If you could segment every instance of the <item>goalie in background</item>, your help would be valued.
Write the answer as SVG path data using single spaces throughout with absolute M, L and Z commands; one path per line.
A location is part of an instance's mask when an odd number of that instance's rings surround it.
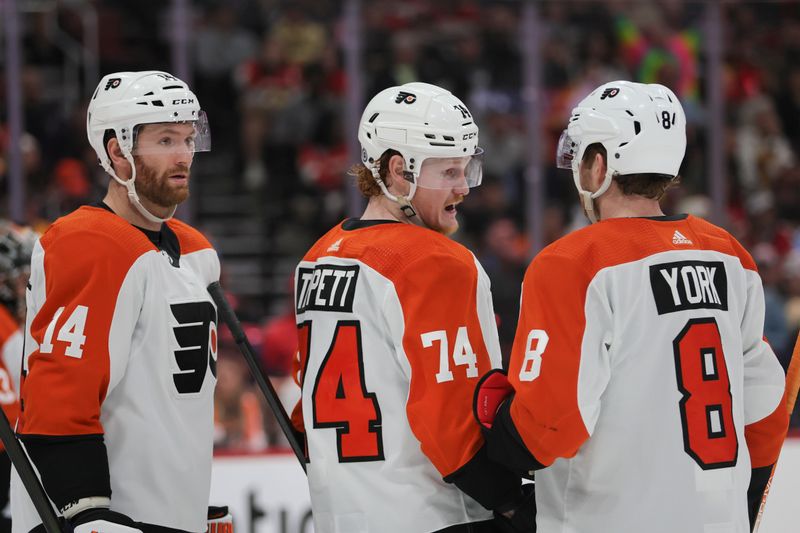
M 600 86 L 576 106 L 558 146 L 558 167 L 570 169 L 590 225 L 551 244 L 534 259 L 524 277 L 519 321 L 507 373 L 486 374 L 476 395 L 475 414 L 484 427 L 490 457 L 517 471 L 535 471 L 539 531 L 689 533 L 749 531 L 765 485 L 785 437 L 788 421 L 784 400 L 785 374 L 763 334 L 764 300 L 761 280 L 751 255 L 726 231 L 691 215 L 664 216 L 658 200 L 676 180 L 686 147 L 685 115 L 675 93 L 661 85 L 616 81 Z

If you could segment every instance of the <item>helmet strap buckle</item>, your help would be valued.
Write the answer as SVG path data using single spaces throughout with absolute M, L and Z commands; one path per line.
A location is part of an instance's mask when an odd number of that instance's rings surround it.
M 417 214 L 414 208 L 409 199 L 405 196 L 397 196 L 397 202 L 400 206 L 400 208 L 403 213 L 407 218 L 411 218 L 417 216 Z

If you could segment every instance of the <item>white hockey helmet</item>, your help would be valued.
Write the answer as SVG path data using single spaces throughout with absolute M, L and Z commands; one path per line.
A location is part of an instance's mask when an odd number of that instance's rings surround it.
M 361 162 L 371 171 L 386 196 L 397 202 L 396 197 L 388 192 L 378 173 L 379 158 L 389 149 L 397 150 L 404 158 L 404 169 L 411 181 L 411 191 L 405 199 L 411 201 L 417 186 L 425 188 L 444 188 L 453 185 L 438 172 L 422 173 L 423 164 L 427 161 L 434 167 L 434 159 L 461 159 L 464 163 L 462 181 L 469 187 L 480 185 L 482 178 L 482 150 L 478 145 L 478 127 L 465 104 L 446 89 L 426 83 L 414 82 L 385 89 L 372 98 L 363 112 L 359 127 L 358 136 L 361 146 Z
M 194 125 L 194 134 L 186 144 L 176 149 L 198 152 L 210 151 L 210 134 L 206 115 L 200 108 L 198 99 L 184 82 L 168 73 L 159 71 L 141 71 L 137 72 L 119 72 L 106 75 L 102 78 L 93 95 L 87 111 L 87 136 L 100 161 L 101 166 L 117 181 L 128 189 L 128 196 L 143 216 L 152 221 L 159 222 L 166 220 L 155 216 L 142 207 L 135 190 L 136 172 L 133 157 L 133 153 L 140 153 L 136 147 L 137 126 L 155 123 L 188 123 Z M 105 147 L 104 138 L 107 130 L 114 130 L 122 152 L 132 166 L 132 178 L 123 182 L 115 173 Z
M 659 84 L 645 84 L 626 81 L 614 81 L 602 85 L 581 101 L 572 111 L 568 126 L 561 135 L 557 151 L 557 164 L 559 168 L 572 170 L 574 181 L 591 220 L 595 222 L 592 201 L 602 195 L 608 188 L 614 175 L 655 174 L 674 176 L 678 174 L 686 149 L 686 118 L 680 102 L 671 89 Z M 601 144 L 607 151 L 607 172 L 602 186 L 594 194 L 583 190 L 580 183 L 579 165 L 587 147 L 595 143 Z

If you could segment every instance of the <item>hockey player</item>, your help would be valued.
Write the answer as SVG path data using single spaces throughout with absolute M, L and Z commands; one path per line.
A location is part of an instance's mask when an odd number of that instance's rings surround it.
M 187 199 L 193 154 L 211 147 L 207 122 L 194 94 L 185 83 L 164 71 L 110 73 L 101 80 L 88 106 L 87 134 L 103 168 L 111 178 L 103 202 L 83 207 L 55 222 L 38 241 L 33 252 L 27 303 L 26 337 L 18 434 L 40 474 L 44 487 L 59 513 L 77 531 L 120 532 L 181 530 L 197 533 L 205 532 L 211 470 L 216 349 L 216 310 L 205 288 L 219 277 L 219 261 L 213 248 L 197 230 L 172 218 L 177 205 Z M 41 524 L 17 475 L 12 476 L 12 529 L 21 533 Z
M 358 186 L 369 201 L 361 219 L 348 219 L 333 228 L 310 249 L 295 271 L 295 299 L 299 344 L 302 396 L 293 417 L 297 429 L 305 432 L 308 454 L 308 476 L 316 533 L 482 532 L 502 527 L 526 532 L 533 524 L 532 498 L 525 502 L 518 476 L 488 461 L 480 429 L 470 415 L 470 404 L 479 375 L 500 364 L 501 358 L 487 275 L 469 250 L 445 237 L 458 229 L 457 208 L 471 188 L 481 183 L 481 150 L 478 146 L 478 128 L 466 106 L 448 91 L 426 83 L 411 83 L 381 91 L 366 105 L 359 128 L 363 164 L 356 167 Z
M 19 405 L 17 392 L 19 388 L 19 378 L 23 349 L 23 337 L 21 325 L 24 320 L 24 311 L 25 289 L 28 277 L 31 251 L 36 235 L 31 229 L 17 226 L 8 221 L 0 221 L 0 406 L 13 427 L 18 415 Z M 6 513 L 9 497 L 11 464 L 8 456 L 4 451 L 4 445 L 0 443 L 0 533 L 11 531 L 11 524 Z
M 748 531 L 748 485 L 752 512 L 784 439 L 788 421 L 783 400 L 784 374 L 771 348 L 763 338 L 764 302 L 761 282 L 752 258 L 729 233 L 703 220 L 688 215 L 664 216 L 658 201 L 677 176 L 686 148 L 685 115 L 676 95 L 665 86 L 618 81 L 602 85 L 576 106 L 559 144 L 558 165 L 571 170 L 584 208 L 593 225 L 570 234 L 544 249 L 529 266 L 523 284 L 520 316 L 507 376 L 497 371 L 484 377 L 476 397 L 476 414 L 486 429 L 489 456 L 518 471 L 536 471 L 537 528 L 541 532 L 606 532 L 695 533 Z

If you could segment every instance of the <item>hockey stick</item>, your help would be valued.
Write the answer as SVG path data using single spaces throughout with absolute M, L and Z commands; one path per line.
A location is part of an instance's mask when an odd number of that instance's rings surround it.
M 221 319 L 226 323 L 250 368 L 251 373 L 266 399 L 275 417 L 304 471 L 306 471 L 306 461 L 304 451 L 294 433 L 291 422 L 273 387 L 263 374 L 256 360 L 255 353 L 241 326 L 239 321 L 224 295 L 219 282 L 212 282 L 207 289 L 218 308 Z
M 62 533 L 61 527 L 47 495 L 38 477 L 34 471 L 30 460 L 17 439 L 4 412 L 0 409 L 0 437 L 5 445 L 6 450 L 17 472 L 41 519 L 47 533 Z
M 786 379 L 786 405 L 790 418 L 794 409 L 800 387 L 800 335 L 798 335 L 788 369 Z M 763 515 L 777 465 L 777 460 L 776 460 L 765 488 L 753 529 L 753 533 L 758 531 Z

